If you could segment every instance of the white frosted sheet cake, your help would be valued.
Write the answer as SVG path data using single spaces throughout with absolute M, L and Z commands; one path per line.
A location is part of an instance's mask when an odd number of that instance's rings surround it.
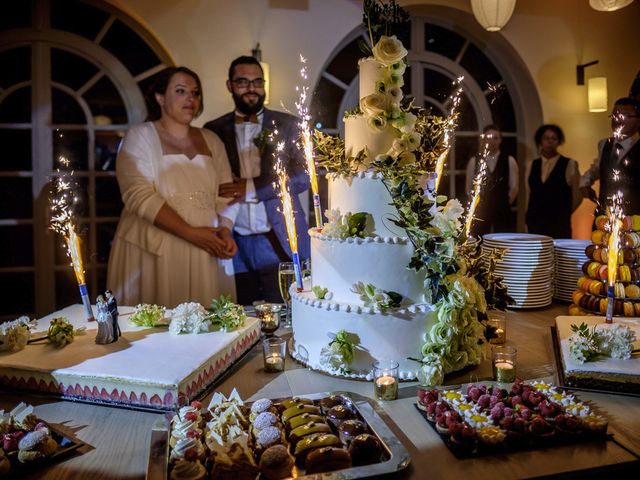
M 76 327 L 87 326 L 86 335 L 77 335 L 72 343 L 59 350 L 45 343 L 28 345 L 25 349 L 14 353 L 0 352 L 0 384 L 15 389 L 34 390 L 92 402 L 101 402 L 161 409 L 172 409 L 176 403 L 189 402 L 205 389 L 259 340 L 260 324 L 256 318 L 246 318 L 244 327 L 230 333 L 218 332 L 174 335 L 169 333 L 167 328 L 143 328 L 132 325 L 128 319 L 133 307 L 119 307 L 122 336 L 117 342 L 105 345 L 95 345 L 96 322 L 86 322 L 82 305 L 73 305 L 38 320 L 38 331 L 32 333 L 32 338 L 44 336 L 52 318 L 64 316 Z
M 635 393 L 640 394 L 640 357 L 636 354 L 629 359 L 615 359 L 607 357 L 581 364 L 570 356 L 568 339 L 572 334 L 570 325 L 579 325 L 584 322 L 591 328 L 596 325 L 605 324 L 605 318 L 596 316 L 560 316 L 555 319 L 562 360 L 562 366 L 566 384 L 570 386 L 600 390 L 617 391 L 623 393 Z M 640 318 L 625 318 L 615 317 L 613 321 L 627 326 L 636 332 L 636 337 L 640 339 Z M 640 348 L 640 340 L 634 343 L 634 349 Z

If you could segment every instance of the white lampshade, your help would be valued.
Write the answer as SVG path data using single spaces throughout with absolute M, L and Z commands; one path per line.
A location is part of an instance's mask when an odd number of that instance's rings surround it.
M 588 88 L 588 102 L 589 112 L 604 112 L 608 110 L 607 83 L 606 77 L 594 77 L 588 79 L 587 90 Z
M 634 1 L 632 0 L 589 0 L 589 3 L 592 8 L 599 11 L 614 11 L 622 8 L 628 5 Z
M 473 13 L 478 22 L 487 30 L 491 32 L 498 31 L 506 25 L 513 13 L 516 4 L 516 0 L 471 0 L 471 5 Z

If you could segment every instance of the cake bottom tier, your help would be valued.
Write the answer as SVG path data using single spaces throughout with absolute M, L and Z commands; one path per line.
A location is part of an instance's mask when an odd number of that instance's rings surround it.
M 399 375 L 401 380 L 412 380 L 418 377 L 419 364 L 406 357 L 420 358 L 427 332 L 432 326 L 431 305 L 416 305 L 406 308 L 389 310 L 385 313 L 361 306 L 316 299 L 313 293 L 306 291 L 301 293 L 292 292 L 292 320 L 293 328 L 292 355 L 298 360 L 314 369 L 345 377 L 371 379 L 372 363 L 377 360 L 396 360 L 399 364 Z M 346 371 L 335 368 L 322 359 L 321 351 L 332 341 L 340 330 L 344 330 L 356 340 L 354 359 Z

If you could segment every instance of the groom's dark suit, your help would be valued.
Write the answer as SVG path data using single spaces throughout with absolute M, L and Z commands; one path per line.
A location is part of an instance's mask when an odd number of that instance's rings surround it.
M 289 178 L 289 187 L 292 197 L 298 240 L 298 251 L 301 261 L 310 257 L 310 241 L 305 213 L 297 195 L 309 189 L 309 179 L 305 170 L 305 160 L 301 151 L 294 146 L 298 138 L 298 118 L 288 114 L 265 109 L 263 111 L 262 130 L 278 131 L 277 141 L 285 141 L 285 150 L 279 155 L 287 171 Z M 274 170 L 274 157 L 275 145 L 266 142 L 260 152 L 261 165 L 260 176 L 253 178 L 257 198 L 264 204 L 268 220 L 272 228 L 272 233 L 260 234 L 269 239 L 269 243 L 263 242 L 259 244 L 273 250 L 266 255 L 260 255 L 268 265 L 255 265 L 254 277 L 260 269 L 273 270 L 273 258 L 287 256 L 291 260 L 291 251 L 288 240 L 285 222 L 281 211 L 281 202 L 278 196 L 277 176 Z M 235 111 L 204 124 L 204 128 L 208 128 L 217 134 L 224 143 L 231 167 L 235 176 L 240 177 L 240 160 L 236 140 Z M 246 270 L 247 261 L 242 261 L 250 256 L 256 261 L 255 252 L 247 252 L 242 249 L 252 248 L 248 238 L 240 237 L 256 237 L 240 235 L 234 232 L 239 249 L 238 253 L 234 258 L 234 266 L 241 265 L 240 270 Z M 242 275 L 236 274 L 236 282 L 239 303 L 250 303 L 251 292 L 246 291 L 249 286 L 240 281 Z M 273 285 L 264 286 L 266 301 L 278 301 L 279 298 L 271 298 L 277 290 L 277 276 L 272 279 Z

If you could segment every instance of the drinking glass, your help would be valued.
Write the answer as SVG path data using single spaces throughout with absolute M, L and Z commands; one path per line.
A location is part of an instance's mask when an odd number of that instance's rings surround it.
M 281 296 L 286 306 L 286 315 L 283 327 L 287 328 L 291 328 L 291 299 L 290 290 L 291 284 L 295 282 L 295 277 L 294 262 L 282 262 L 279 264 L 278 275 L 278 279 Z

